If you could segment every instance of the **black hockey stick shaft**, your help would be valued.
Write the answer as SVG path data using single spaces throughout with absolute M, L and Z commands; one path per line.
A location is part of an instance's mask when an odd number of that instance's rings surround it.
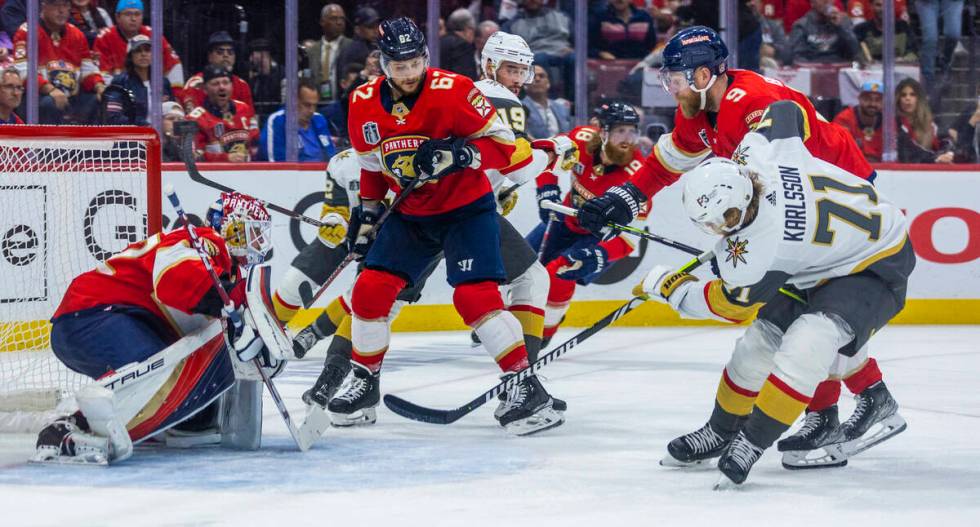
M 357 254 L 349 253 L 337 266 L 324 282 L 311 297 L 309 301 L 305 303 L 304 307 L 308 308 L 316 302 L 342 272 L 348 264 L 355 260 Z M 384 211 L 375 224 L 365 235 L 370 236 L 375 235 L 383 223 L 400 203 L 418 186 L 419 179 L 414 179 L 393 201 L 390 206 Z
M 490 389 L 462 406 L 448 410 L 430 408 L 421 406 L 391 394 L 385 395 L 383 399 L 386 406 L 393 412 L 408 419 L 434 424 L 451 424 L 466 415 L 505 392 L 531 375 L 577 346 L 582 342 L 618 320 L 647 300 L 646 296 L 639 296 L 631 299 L 611 313 L 551 351 L 542 356 L 528 367 Z M 681 271 L 690 272 L 712 258 L 708 252 L 699 255 L 680 268 Z
M 244 195 L 261 203 L 267 208 L 318 228 L 324 226 L 322 222 L 316 219 L 309 217 L 287 208 L 239 191 L 204 176 L 197 167 L 193 152 L 193 147 L 194 133 L 186 132 L 181 139 L 181 156 L 191 180 L 204 185 L 226 193 L 236 193 Z
M 192 224 L 188 221 L 187 216 L 172 186 L 168 185 L 165 193 L 182 222 L 188 234 L 220 297 L 224 305 L 224 312 L 237 331 L 241 328 L 243 323 L 228 294 L 221 284 L 220 279 L 213 267 L 210 257 L 204 248 Z M 308 450 L 310 445 L 303 443 L 300 439 L 299 432 L 292 420 L 281 396 L 272 381 L 262 367 L 257 355 L 251 361 L 258 372 L 269 392 L 292 437 L 302 452 Z M 225 337 L 226 345 L 230 350 L 234 349 L 231 341 L 226 332 Z
M 697 260 L 701 263 L 706 263 L 715 257 L 712 251 L 702 252 L 696 248 L 634 227 L 612 223 L 610 222 L 607 226 L 615 230 L 635 235 L 679 250 L 697 256 Z M 561 214 L 572 216 L 577 216 L 579 210 L 552 202 L 543 202 L 542 207 L 552 210 Z M 806 303 L 805 299 L 795 292 L 781 286 L 779 292 L 801 303 Z M 682 272 L 690 269 L 681 268 Z

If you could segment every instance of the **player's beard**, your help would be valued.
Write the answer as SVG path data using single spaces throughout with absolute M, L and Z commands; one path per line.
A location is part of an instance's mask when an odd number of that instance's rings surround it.
M 607 143 L 603 148 L 603 156 L 607 164 L 613 164 L 619 166 L 625 166 L 631 162 L 633 158 L 636 145 L 632 144 L 619 145 L 615 145 L 611 143 Z
M 675 95 L 675 99 L 676 99 L 684 117 L 690 119 L 696 116 L 701 110 L 701 98 L 700 94 L 690 89 L 687 89 Z

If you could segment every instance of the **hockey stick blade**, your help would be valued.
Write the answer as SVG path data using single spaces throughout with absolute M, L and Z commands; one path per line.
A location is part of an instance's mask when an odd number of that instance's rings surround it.
M 541 357 L 528 367 L 498 384 L 462 406 L 448 410 L 430 408 L 421 406 L 391 394 L 385 395 L 383 399 L 386 406 L 393 412 L 408 419 L 433 424 L 451 424 L 508 390 L 593 335 L 627 314 L 645 300 L 640 297 L 635 297 L 611 313 L 588 328 Z

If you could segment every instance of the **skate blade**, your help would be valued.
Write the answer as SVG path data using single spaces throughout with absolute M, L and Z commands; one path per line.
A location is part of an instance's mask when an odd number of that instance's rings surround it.
M 875 424 L 859 438 L 845 442 L 840 445 L 842 453 L 848 457 L 858 454 L 904 431 L 907 427 L 907 422 L 898 414 L 896 413 Z
M 722 473 L 719 478 L 713 486 L 713 490 L 718 491 L 728 491 L 735 490 L 740 488 L 740 484 L 737 483 L 728 478 L 729 477 Z
M 504 426 L 505 430 L 509 433 L 516 436 L 527 436 L 539 433 L 559 426 L 564 423 L 564 418 L 563 414 L 549 407 L 541 410 L 530 417 L 512 422 Z
M 79 466 L 100 467 L 109 467 L 108 459 L 104 455 L 98 454 L 84 454 L 71 457 L 67 456 L 33 456 L 28 460 L 28 464 L 43 465 Z
M 839 444 L 832 444 L 812 450 L 792 451 L 787 451 L 783 452 L 782 463 L 783 467 L 790 470 L 812 469 L 842 467 L 847 465 L 847 456 L 842 453 Z
M 706 459 L 687 462 L 676 459 L 668 452 L 659 462 L 660 466 L 669 468 L 692 469 L 709 469 L 714 468 L 713 458 Z
M 376 422 L 376 409 L 374 407 L 362 409 L 350 414 L 346 414 L 329 412 L 331 426 L 338 428 L 344 428 L 356 426 L 362 426 L 371 425 Z

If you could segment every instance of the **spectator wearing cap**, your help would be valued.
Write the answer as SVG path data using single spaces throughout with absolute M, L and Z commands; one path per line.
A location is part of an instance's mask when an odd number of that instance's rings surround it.
M 474 42 L 476 31 L 476 21 L 472 13 L 467 8 L 459 8 L 451 13 L 445 22 L 447 34 L 440 38 L 440 68 L 464 75 L 475 81 L 480 79 L 477 72 L 477 63 L 473 60 L 476 50 Z
M 92 53 L 82 32 L 68 21 L 70 9 L 70 0 L 41 0 L 39 23 L 37 31 L 39 90 L 42 96 L 39 102 L 39 121 L 44 124 L 62 124 L 68 119 L 78 123 L 93 123 L 98 107 L 98 101 L 106 85 L 93 58 Z M 27 24 L 23 23 L 14 36 L 15 54 L 15 66 L 23 79 L 27 75 Z
M 344 9 L 338 4 L 331 3 L 324 6 L 321 11 L 319 22 L 322 34 L 320 39 L 311 43 L 306 47 L 308 56 L 310 60 L 310 71 L 311 77 L 318 89 L 321 104 L 327 104 L 337 99 L 339 95 L 339 82 L 344 70 L 340 68 L 339 59 L 342 52 L 351 44 L 352 40 L 344 35 L 346 27 L 346 17 Z
M 881 81 L 868 81 L 863 83 L 858 98 L 858 104 L 844 109 L 833 119 L 833 123 L 840 125 L 852 135 L 867 160 L 874 163 L 882 161 L 883 146 L 882 131 L 883 94 Z
M 144 126 L 148 124 L 148 109 L 150 105 L 170 100 L 172 96 L 171 87 L 167 78 L 163 78 L 163 97 L 154 97 L 151 91 L 150 70 L 152 61 L 151 42 L 149 37 L 138 33 L 129 42 L 129 50 L 125 59 L 125 70 L 114 76 L 110 86 L 129 91 L 131 98 L 132 111 L 116 115 L 105 124 L 134 125 Z M 104 101 L 103 105 L 108 115 L 111 109 L 115 109 L 115 104 L 110 110 L 109 103 Z
M 249 84 L 244 80 L 236 75 L 232 74 L 236 60 L 235 43 L 227 31 L 217 31 L 210 36 L 208 42 L 208 65 L 214 65 L 229 72 L 232 85 L 232 98 L 248 105 L 254 115 L 254 102 Z M 203 72 L 191 77 L 186 83 L 181 98 L 185 111 L 190 112 L 195 108 L 202 105 L 207 97 L 203 85 L 204 81 Z
M 370 53 L 377 48 L 377 41 L 379 37 L 379 27 L 380 18 L 376 10 L 370 7 L 361 7 L 356 10 L 353 18 L 354 30 L 354 37 L 351 43 L 339 52 L 337 62 L 338 72 L 344 72 L 349 64 L 354 63 L 365 64 Z
M 198 124 L 198 132 L 195 142 L 195 156 L 202 158 L 206 161 L 222 161 L 240 163 L 247 162 L 254 158 L 257 153 L 257 145 L 259 133 L 256 117 L 252 106 L 233 98 L 233 77 L 229 70 L 218 64 L 208 64 L 200 74 L 205 98 L 201 106 L 196 107 L 187 116 Z
M 272 58 L 272 44 L 268 39 L 260 38 L 249 42 L 249 68 L 248 79 L 257 113 L 267 113 L 281 102 L 282 84 L 284 77 L 283 68 Z
M 143 4 L 141 0 L 120 0 L 116 5 L 115 13 L 116 25 L 103 30 L 96 39 L 93 49 L 103 76 L 110 83 L 112 77 L 125 71 L 130 41 L 137 36 L 152 37 L 152 29 L 143 23 Z M 179 96 L 184 83 L 184 74 L 182 62 L 167 40 L 162 38 L 164 75 L 174 92 Z
M 173 162 L 182 161 L 180 149 L 180 141 L 174 132 L 174 124 L 185 119 L 185 113 L 182 107 L 178 102 L 172 101 L 163 102 L 162 113 L 162 143 L 161 148 L 162 160 L 165 162 Z
M 811 8 L 804 16 L 793 23 L 789 39 L 793 58 L 797 60 L 824 63 L 849 62 L 861 59 L 858 42 L 849 19 L 844 12 L 835 5 L 833 0 L 811 0 Z
M 547 70 L 538 64 L 533 65 L 534 73 L 534 78 L 531 84 L 525 87 L 526 95 L 522 101 L 528 111 L 527 133 L 534 139 L 548 138 L 567 131 L 571 129 L 570 106 L 567 101 L 549 98 L 550 80 Z
M 590 46 L 589 56 L 607 60 L 619 59 L 642 58 L 655 48 L 657 39 L 654 20 L 647 11 L 638 9 L 628 0 L 610 0 L 605 10 L 591 20 L 589 40 Z
M 326 117 L 316 111 L 319 99 L 317 87 L 309 80 L 304 79 L 299 84 L 297 95 L 297 114 L 299 143 L 298 162 L 325 162 L 335 154 L 335 146 L 331 137 Z M 270 161 L 286 161 L 286 117 L 284 108 L 272 113 L 262 129 L 260 140 L 260 159 Z
M 15 109 L 20 106 L 24 90 L 24 86 L 20 76 L 16 69 L 12 68 L 0 69 L 0 125 L 23 124 L 23 122 L 15 112 Z
M 109 14 L 105 9 L 98 5 L 98 0 L 71 0 L 70 16 L 69 21 L 77 27 L 85 36 L 90 47 L 94 45 L 95 39 L 102 30 L 113 26 L 112 19 Z

